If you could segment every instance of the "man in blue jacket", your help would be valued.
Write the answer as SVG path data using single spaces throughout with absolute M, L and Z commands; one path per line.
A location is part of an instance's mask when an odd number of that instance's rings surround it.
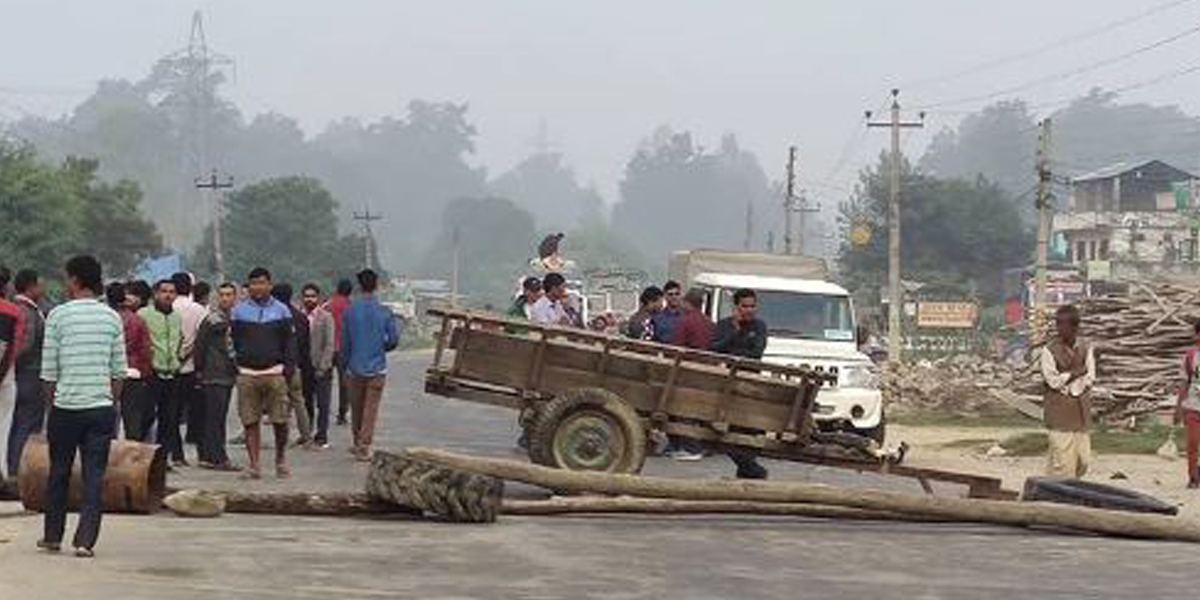
M 296 362 L 292 314 L 288 307 L 271 296 L 272 284 L 270 272 L 260 267 L 252 270 L 248 276 L 249 297 L 235 305 L 230 317 L 233 342 L 237 367 L 238 413 L 245 430 L 245 443 L 250 464 L 245 476 L 254 479 L 260 478 L 261 420 L 265 411 L 274 428 L 276 473 L 279 478 L 288 478 L 291 472 L 286 460 L 289 413 L 287 381 L 296 370 Z
M 351 420 L 355 459 L 369 462 L 374 432 L 386 379 L 387 362 L 386 353 L 396 348 L 399 342 L 399 334 L 393 314 L 375 296 L 378 284 L 378 276 L 372 269 L 366 269 L 357 274 L 361 294 L 343 315 L 341 355 L 347 374 L 347 390 L 350 398 Z

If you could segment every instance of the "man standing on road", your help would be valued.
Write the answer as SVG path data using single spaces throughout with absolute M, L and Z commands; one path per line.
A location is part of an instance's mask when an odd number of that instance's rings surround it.
M 125 439 L 143 441 L 145 434 L 142 428 L 149 410 L 145 379 L 153 373 L 152 345 L 149 330 L 144 320 L 131 310 L 127 285 L 119 282 L 112 282 L 105 288 L 105 295 L 108 306 L 118 314 L 122 322 L 125 345 L 127 368 L 121 396 L 116 399 L 117 411 L 125 432 Z
M 311 422 L 315 424 L 314 443 L 319 450 L 329 448 L 328 435 L 330 420 L 333 367 L 335 348 L 335 325 L 331 314 L 322 303 L 321 290 L 315 283 L 307 283 L 302 290 L 303 309 L 308 319 L 310 338 L 310 360 L 312 369 L 305 383 L 305 408 Z
M 666 305 L 664 309 L 656 313 L 653 321 L 655 341 L 662 343 L 672 343 L 675 338 L 675 328 L 679 320 L 683 317 L 684 311 L 681 303 L 683 294 L 682 286 L 677 281 L 668 281 L 662 286 Z
M 731 296 L 734 306 L 732 315 L 718 322 L 715 328 L 711 351 L 760 361 L 765 351 L 767 340 L 767 325 L 757 317 L 757 294 L 751 289 L 739 289 Z M 758 461 L 754 452 L 740 448 L 731 448 L 727 454 L 737 466 L 737 477 L 744 479 L 766 479 L 769 473 Z
M 232 389 L 236 382 L 237 374 L 231 329 L 231 313 L 237 298 L 237 289 L 232 283 L 224 282 L 217 288 L 217 305 L 203 320 L 197 334 L 195 350 L 196 371 L 205 401 L 203 437 L 198 447 L 200 467 L 224 471 L 235 471 L 239 469 L 231 463 L 226 450 L 226 424 Z
M 7 468 L 10 476 L 16 476 L 25 444 L 30 436 L 42 430 L 45 414 L 45 406 L 40 378 L 44 333 L 45 318 L 39 306 L 43 296 L 43 288 L 37 271 L 26 269 L 17 273 L 14 283 L 16 294 L 15 303 L 19 310 L 22 329 L 19 336 L 22 341 L 16 348 L 14 355 L 14 364 L 16 392 L 8 440 L 7 455 Z
M 674 323 L 673 339 L 669 341 L 674 345 L 695 350 L 708 350 L 713 340 L 713 323 L 703 311 L 706 296 L 704 291 L 693 287 L 682 298 L 682 314 Z M 666 455 L 678 461 L 698 461 L 703 459 L 705 455 L 704 447 L 696 440 L 672 435 Z
M 265 411 L 274 427 L 276 470 L 278 478 L 288 478 L 291 472 L 286 460 L 286 451 L 288 444 L 288 392 L 287 379 L 295 370 L 292 316 L 288 307 L 271 296 L 272 283 L 270 271 L 258 266 L 249 273 L 249 297 L 236 305 L 231 314 L 232 334 L 238 373 L 238 413 L 245 430 L 245 443 L 250 464 L 245 476 L 251 479 L 260 479 L 261 421 Z
M 1047 474 L 1053 476 L 1079 478 L 1085 476 L 1090 463 L 1091 394 L 1095 378 L 1095 361 L 1091 345 L 1078 337 L 1080 316 L 1077 308 L 1071 304 L 1057 308 L 1055 315 L 1056 337 L 1041 350 L 1040 365 L 1045 384 L 1044 399 L 1045 418 L 1049 440 Z
M 11 279 L 11 271 L 6 267 L 0 265 L 0 383 L 3 382 L 12 363 L 17 349 L 24 342 L 21 336 L 24 326 L 21 310 L 17 305 L 7 300 L 9 283 Z
M 397 348 L 399 341 L 399 335 L 393 314 L 379 302 L 375 295 L 378 284 L 378 276 L 372 269 L 366 269 L 357 274 L 361 294 L 352 304 L 343 317 L 342 350 L 348 377 L 348 388 L 351 404 L 352 428 L 354 444 L 353 452 L 357 460 L 365 462 L 370 460 L 373 437 L 386 380 L 387 362 L 386 353 Z
M 153 425 L 157 430 L 157 443 L 162 446 L 176 466 L 187 465 L 180 433 L 179 419 L 181 411 L 179 407 L 180 397 L 178 382 L 181 365 L 182 331 L 183 327 L 181 316 L 174 308 L 176 297 L 175 283 L 170 278 L 156 282 L 153 291 L 153 302 L 138 313 L 148 327 L 151 343 L 152 373 L 148 379 L 146 413 L 139 430 L 141 435 L 147 435 Z
M 181 398 L 178 407 L 181 422 L 187 422 L 186 442 L 197 446 L 203 437 L 204 413 L 205 404 L 195 371 L 194 356 L 195 341 L 200 324 L 208 313 L 207 308 L 193 300 L 193 280 L 191 274 L 180 271 L 172 276 L 177 296 L 172 308 L 180 315 L 182 326 L 182 345 L 180 351 L 181 364 L 177 384 L 178 392 Z
M 346 425 L 349 408 L 349 400 L 346 385 L 346 376 L 341 355 L 341 348 L 343 315 L 350 305 L 353 286 L 349 279 L 340 279 L 337 284 L 334 294 L 329 303 L 329 310 L 334 322 L 335 357 L 334 361 L 336 372 L 338 392 L 337 415 L 337 425 Z
M 312 449 L 312 424 L 306 410 L 304 382 L 305 373 L 312 373 L 309 323 L 306 315 L 292 303 L 294 289 L 289 283 L 279 283 L 272 288 L 272 296 L 288 308 L 292 321 L 292 330 L 291 342 L 294 346 L 291 352 L 296 361 L 296 367 L 288 376 L 288 395 L 289 409 L 295 418 L 299 435 L 296 445 L 308 449 Z
M 47 484 L 44 534 L 37 547 L 52 552 L 59 552 L 65 528 L 69 486 L 76 453 L 80 454 L 83 488 L 80 515 L 73 542 L 76 556 L 91 558 L 99 535 L 102 517 L 102 487 L 116 421 L 112 402 L 118 397 L 127 366 L 122 321 L 115 312 L 97 300 L 102 290 L 101 264 L 92 256 L 76 256 L 66 263 L 67 291 L 72 300 L 52 310 L 47 320 L 41 375 L 46 384 L 47 399 L 51 406 L 47 427 L 50 461 Z

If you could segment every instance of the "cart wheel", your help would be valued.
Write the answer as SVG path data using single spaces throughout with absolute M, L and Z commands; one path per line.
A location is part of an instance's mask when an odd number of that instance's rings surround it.
M 530 429 L 529 450 L 531 460 L 541 465 L 571 470 L 599 471 L 613 473 L 639 473 L 646 459 L 646 436 L 644 428 L 635 410 L 619 396 L 600 388 L 584 388 L 568 391 L 547 402 L 538 412 L 537 418 Z

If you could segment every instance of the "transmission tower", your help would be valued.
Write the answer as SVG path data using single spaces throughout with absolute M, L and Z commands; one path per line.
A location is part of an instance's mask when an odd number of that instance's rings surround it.
M 231 58 L 213 50 L 208 46 L 202 12 L 197 11 L 193 14 L 188 45 L 159 60 L 149 82 L 151 92 L 161 95 L 163 104 L 176 105 L 177 125 L 185 146 L 181 168 L 188 176 L 188 184 L 195 173 L 206 173 L 216 169 L 210 135 L 213 125 L 209 120 L 217 105 L 216 92 L 218 86 L 234 73 L 235 64 Z M 193 230 L 168 232 L 176 238 L 173 242 L 187 244 L 205 224 L 203 218 L 197 220 L 191 209 L 202 199 L 196 197 L 196 190 L 192 185 L 180 185 L 175 210 L 177 219 L 171 219 Z M 215 208 L 207 214 L 217 214 Z

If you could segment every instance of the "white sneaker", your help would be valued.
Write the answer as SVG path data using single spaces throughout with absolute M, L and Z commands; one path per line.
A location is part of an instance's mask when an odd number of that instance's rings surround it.
M 676 450 L 668 453 L 668 456 L 677 461 L 686 462 L 692 462 L 701 461 L 704 457 L 704 453 L 691 452 L 684 450 Z

